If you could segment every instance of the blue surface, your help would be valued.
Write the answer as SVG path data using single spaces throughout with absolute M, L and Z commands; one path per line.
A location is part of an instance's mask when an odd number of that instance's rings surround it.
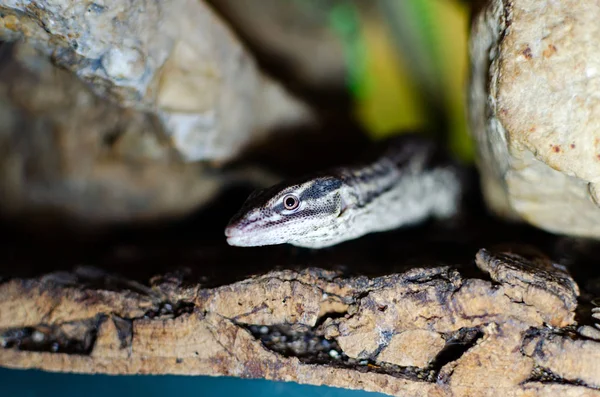
M 0 396 L 5 397 L 26 397 L 49 396 L 74 397 L 113 397 L 156 396 L 233 397 L 237 396 L 268 397 L 280 396 L 293 397 L 383 397 L 383 394 L 326 387 L 319 387 L 261 380 L 252 380 L 224 377 L 158 376 L 118 376 L 53 373 L 31 370 L 12 370 L 0 368 Z

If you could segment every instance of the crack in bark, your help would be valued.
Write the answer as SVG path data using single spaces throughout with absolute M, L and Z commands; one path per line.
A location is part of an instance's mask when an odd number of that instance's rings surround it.
M 440 351 L 429 365 L 429 366 L 435 373 L 436 378 L 442 381 L 439 377 L 441 371 L 443 367 L 450 363 L 458 360 L 483 338 L 484 334 L 480 327 L 474 327 L 462 328 L 452 333 L 444 335 L 446 342 L 445 346 Z
M 537 365 L 533 368 L 531 376 L 521 384 L 525 384 L 534 382 L 538 382 L 548 384 L 565 384 L 585 387 L 597 390 L 600 390 L 600 388 L 596 387 L 585 382 L 581 380 L 570 380 L 560 376 L 556 374 L 549 369 L 542 366 Z
M 41 323 L 32 326 L 9 328 L 0 330 L 0 343 L 4 349 L 14 348 L 24 351 L 47 352 L 80 355 L 90 355 L 96 343 L 98 329 L 104 321 L 112 320 L 117 330 L 117 334 L 122 348 L 130 347 L 133 336 L 133 321 L 141 319 L 152 319 L 167 316 L 174 318 L 191 313 L 196 305 L 190 302 L 179 301 L 175 303 L 161 302 L 158 308 L 149 310 L 141 316 L 128 318 L 112 313 L 98 313 L 94 317 L 85 319 L 56 324 L 49 324 Z M 53 310 L 59 306 L 58 302 L 53 306 Z M 48 317 L 47 313 L 44 318 Z
M 428 366 L 423 368 L 407 366 L 401 366 L 389 363 L 377 362 L 376 357 L 387 344 L 380 344 L 376 352 L 372 353 L 371 358 L 359 359 L 347 356 L 340 347 L 335 339 L 329 340 L 319 333 L 318 327 L 296 327 L 290 324 L 268 325 L 254 324 L 236 324 L 251 333 L 256 340 L 269 350 L 284 357 L 298 357 L 302 363 L 333 366 L 354 369 L 360 371 L 381 373 L 396 377 L 433 383 L 437 381 L 442 367 L 451 362 L 457 360 L 479 341 L 483 337 L 483 333 L 479 327 L 462 328 L 456 332 L 445 334 L 446 344 L 436 357 Z
M 295 357 L 305 364 L 316 364 L 351 369 L 363 372 L 373 372 L 411 380 L 430 382 L 435 382 L 435 375 L 430 368 L 404 367 L 387 363 L 378 363 L 373 359 L 356 359 L 346 355 L 335 340 L 329 340 L 316 332 L 314 328 L 307 327 L 303 330 L 294 329 L 292 325 L 283 324 L 271 326 L 261 325 L 246 325 L 238 324 L 253 335 L 256 340 L 261 342 L 266 349 L 286 358 Z
M 574 326 L 575 325 L 559 329 L 551 328 L 530 328 L 525 332 L 521 346 L 520 351 L 524 356 L 534 358 L 544 358 L 545 354 L 543 350 L 545 343 L 556 337 L 580 337 Z M 600 390 L 600 387 L 595 386 L 580 379 L 570 379 L 557 374 L 549 368 L 536 363 L 530 377 L 525 380 L 523 384 L 534 382 L 550 384 L 565 384 L 585 387 Z M 530 354 L 525 351 L 525 346 L 536 339 L 538 339 L 535 343 L 533 350 Z
M 146 319 L 152 319 L 157 317 L 170 316 L 172 318 L 176 318 L 184 314 L 188 314 L 193 312 L 195 305 L 193 302 L 183 301 L 178 301 L 173 303 L 166 301 L 159 302 L 158 309 L 152 309 L 148 311 L 140 317 L 134 317 L 129 320 Z
M 124 349 L 132 346 L 132 342 L 134 334 L 133 329 L 133 322 L 130 320 L 122 318 L 116 315 L 112 315 L 112 320 L 114 324 L 117 331 L 117 336 L 120 341 L 120 348 Z
M 262 304 L 253 308 L 249 311 L 245 312 L 233 317 L 228 319 L 237 323 L 240 318 L 243 318 L 249 316 L 266 309 L 268 308 L 267 304 L 263 302 Z
M 0 335 L 2 347 L 9 349 L 14 348 L 24 351 L 30 351 L 60 353 L 78 355 L 90 355 L 96 342 L 97 332 L 100 325 L 109 318 L 103 314 L 99 314 L 92 318 L 82 320 L 50 325 L 44 324 L 40 324 L 35 326 L 4 329 Z
M 239 363 L 240 359 L 226 346 L 219 340 L 218 333 L 211 324 L 207 323 L 206 326 L 207 329 L 210 333 L 213 338 L 213 339 L 222 349 L 228 353 L 230 357 L 232 357 L 235 361 Z M 232 320 L 217 314 L 218 316 L 234 323 L 235 324 L 236 323 Z

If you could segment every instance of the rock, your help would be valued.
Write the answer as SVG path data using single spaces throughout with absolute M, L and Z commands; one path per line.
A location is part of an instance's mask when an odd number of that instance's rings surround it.
M 124 2 L 117 0 L 108 0 L 100 3 L 69 1 L 6 1 L 0 4 L 0 39 L 12 41 L 24 36 L 35 47 L 51 57 L 56 64 L 71 71 L 91 86 L 94 92 L 123 106 L 154 113 L 165 126 L 165 130 L 183 158 L 188 161 L 208 159 L 222 161 L 233 158 L 248 145 L 262 139 L 275 130 L 306 123 L 313 117 L 307 107 L 292 96 L 280 85 L 260 73 L 253 59 L 230 31 L 202 0 L 161 0 Z
M 111 278 L 100 270 L 51 275 L 34 279 L 9 279 L 0 284 L 0 366 L 86 373 L 221 375 L 269 379 L 367 390 L 402 396 L 540 395 L 599 396 L 600 372 L 596 366 L 600 344 L 574 332 L 574 313 L 578 289 L 571 277 L 562 270 L 534 257 L 527 259 L 516 254 L 481 250 L 475 258 L 480 269 L 489 273 L 490 280 L 467 277 L 452 267 L 417 268 L 376 278 L 344 277 L 341 273 L 317 269 L 272 271 L 210 289 L 178 279 L 174 274 L 155 277 L 142 289 L 137 282 L 122 280 L 120 289 L 100 283 Z M 528 299 L 541 294 L 548 300 Z
M 332 9 L 337 4 L 307 4 L 274 0 L 248 0 L 241 3 L 235 0 L 210 0 L 210 3 L 228 19 L 256 49 L 270 59 L 275 58 L 274 62 L 286 68 L 291 76 L 302 84 L 322 91 L 324 87 L 341 88 L 345 85 L 346 68 L 342 40 L 331 27 Z
M 597 36 L 600 8 L 572 0 L 558 2 L 542 0 L 491 0 L 474 19 L 470 47 L 471 52 L 470 117 L 471 128 L 478 147 L 481 176 L 485 199 L 492 210 L 499 215 L 511 219 L 522 219 L 543 229 L 557 233 L 596 238 L 600 237 L 600 214 L 598 190 L 600 166 L 600 100 L 596 94 L 600 87 L 600 62 Z
M 198 164 L 186 164 L 172 147 L 168 137 L 154 114 L 121 107 L 94 94 L 87 85 L 70 73 L 51 64 L 48 58 L 25 44 L 5 45 L 1 48 L 3 56 L 0 62 L 0 153 L 0 214 L 13 217 L 53 213 L 93 224 L 149 220 L 182 215 L 200 206 L 214 197 L 223 184 L 223 178 Z M 27 224 L 43 217 L 28 218 Z

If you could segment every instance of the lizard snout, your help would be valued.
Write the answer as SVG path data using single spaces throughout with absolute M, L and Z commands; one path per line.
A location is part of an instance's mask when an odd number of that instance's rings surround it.
M 232 237 L 240 235 L 243 232 L 235 225 L 228 225 L 225 229 L 225 236 L 230 237 Z

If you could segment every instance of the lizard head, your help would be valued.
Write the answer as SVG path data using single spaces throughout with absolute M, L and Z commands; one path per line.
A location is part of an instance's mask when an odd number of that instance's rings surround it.
M 250 195 L 240 210 L 231 220 L 225 230 L 228 243 L 234 246 L 256 246 L 288 243 L 299 246 L 313 247 L 321 241 L 326 240 L 329 233 L 334 232 L 340 222 L 339 217 L 345 208 L 341 190 L 343 182 L 340 178 L 332 176 L 318 176 L 290 183 L 279 184 L 263 190 L 256 191 Z

